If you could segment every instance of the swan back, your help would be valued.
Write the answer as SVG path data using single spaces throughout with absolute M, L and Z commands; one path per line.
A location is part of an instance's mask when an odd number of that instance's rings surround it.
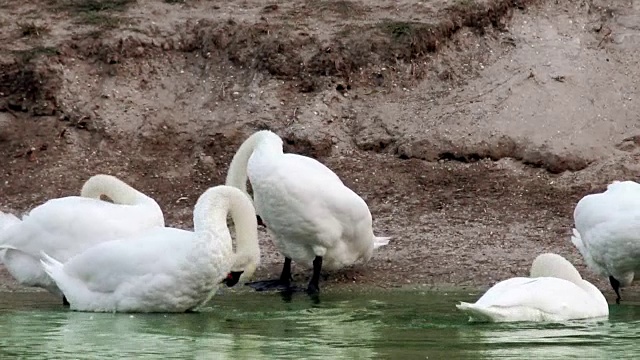
M 242 270 L 253 272 L 259 259 L 256 216 L 249 198 L 238 189 L 222 185 L 210 188 L 201 195 L 194 208 L 194 232 L 164 227 L 155 227 L 141 234 L 102 243 L 88 249 L 63 263 L 43 253 L 42 267 L 56 283 L 68 299 L 73 310 L 136 312 L 180 312 L 191 309 L 197 309 L 208 302 L 230 270 L 235 260 L 232 249 L 232 241 L 226 221 L 229 213 L 236 227 L 238 248 L 252 262 L 249 267 Z
M 633 279 L 635 271 L 640 270 L 640 266 L 637 260 L 640 255 L 640 238 L 639 234 L 640 226 L 640 184 L 633 181 L 614 181 L 607 186 L 607 190 L 601 193 L 585 195 L 578 203 L 574 211 L 574 218 L 575 228 L 571 239 L 582 255 L 590 269 L 603 276 L 613 276 L 619 281 L 622 287 L 628 286 Z
M 471 321 L 560 321 L 565 320 L 604 317 L 609 313 L 607 301 L 599 290 L 587 281 L 583 280 L 573 265 L 560 255 L 549 253 L 538 255 L 532 264 L 530 278 L 518 277 L 505 280 L 498 283 L 491 288 L 474 304 L 464 302 L 457 305 L 459 309 L 469 314 Z
M 212 232 L 218 234 L 224 234 L 229 240 L 231 239 L 227 225 L 227 216 L 230 214 L 234 224 L 236 237 L 236 248 L 232 271 L 243 271 L 243 277 L 249 278 L 258 266 L 260 259 L 260 253 L 257 228 L 257 220 L 254 208 L 249 198 L 237 188 L 224 185 L 220 185 L 209 189 L 202 194 L 195 205 L 193 219 L 195 232 Z
M 570 262 L 560 255 L 552 253 L 545 253 L 536 257 L 531 266 L 530 275 L 531 278 L 544 277 L 553 277 L 569 281 L 577 285 L 581 286 L 583 279 L 577 270 Z

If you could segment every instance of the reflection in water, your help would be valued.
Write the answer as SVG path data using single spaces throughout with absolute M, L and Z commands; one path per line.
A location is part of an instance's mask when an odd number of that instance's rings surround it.
M 377 359 L 418 358 L 477 359 L 514 358 L 633 358 L 640 331 L 640 305 L 629 302 L 619 306 L 612 306 L 609 320 L 574 322 L 555 324 L 511 323 L 507 324 L 468 324 L 466 316 L 454 307 L 459 300 L 469 301 L 477 295 L 410 291 L 350 292 L 329 292 L 322 293 L 321 302 L 316 304 L 304 296 L 296 296 L 289 302 L 283 301 L 277 294 L 227 293 L 215 297 L 210 307 L 198 314 L 134 314 L 102 314 L 71 312 L 59 306 L 57 298 L 38 294 L 0 293 L 0 358 L 183 358 L 206 359 L 320 359 Z
M 582 359 L 591 358 L 603 359 L 640 358 L 640 349 L 634 339 L 640 338 L 640 308 L 636 305 L 612 305 L 609 319 L 574 321 L 550 324 L 519 323 L 505 324 L 475 324 L 470 326 L 461 339 L 464 343 L 475 345 L 486 359 L 505 358 L 519 358 L 525 353 L 527 357 L 538 358 L 578 358 Z
M 73 312 L 57 307 L 48 306 L 42 309 L 34 303 L 33 310 L 24 310 L 24 304 L 19 311 L 0 310 L 0 333 L 12 335 L 0 339 L 0 357 L 70 356 L 133 358 L 138 357 L 235 359 L 290 358 L 372 359 L 375 355 L 373 348 L 377 336 L 375 318 L 380 315 L 375 309 L 375 301 L 372 307 L 352 308 L 352 302 L 338 300 L 327 305 L 323 302 L 315 306 L 304 296 L 285 304 L 278 296 L 264 296 L 250 293 L 243 296 L 230 293 L 228 301 L 212 302 L 212 306 L 197 314 L 106 314 Z M 4 298 L 17 294 L 2 294 Z

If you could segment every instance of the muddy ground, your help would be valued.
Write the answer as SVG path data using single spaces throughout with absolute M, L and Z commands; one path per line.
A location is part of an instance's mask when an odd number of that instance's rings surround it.
M 505 277 L 525 274 L 534 256 L 548 250 L 564 255 L 612 298 L 607 282 L 588 271 L 570 240 L 573 207 L 582 196 L 602 189 L 613 179 L 636 179 L 639 157 L 640 1 L 546 1 L 508 0 L 341 1 L 91 0 L 0 1 L 0 211 L 23 212 L 51 198 L 79 193 L 81 183 L 94 173 L 113 173 L 156 199 L 164 209 L 168 226 L 190 228 L 193 203 L 206 188 L 223 182 L 233 152 L 249 134 L 268 127 L 285 138 L 287 150 L 313 156 L 328 165 L 371 206 L 376 234 L 394 237 L 368 264 L 328 274 L 324 284 L 360 283 L 385 287 L 416 284 L 486 287 Z M 261 231 L 263 264 L 256 277 L 276 276 L 282 263 L 265 232 Z M 306 281 L 310 272 L 294 266 L 297 281 Z M 5 273 L 4 285 L 18 290 Z

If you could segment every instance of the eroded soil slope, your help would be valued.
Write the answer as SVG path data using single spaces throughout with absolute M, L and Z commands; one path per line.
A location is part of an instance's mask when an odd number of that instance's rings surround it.
M 98 171 L 117 175 L 160 201 L 170 226 L 191 227 L 191 208 L 205 188 L 222 183 L 234 151 L 247 135 L 258 129 L 273 129 L 286 140 L 287 149 L 318 158 L 333 169 L 371 205 L 376 233 L 394 238 L 369 264 L 328 275 L 327 283 L 357 282 L 389 286 L 412 284 L 443 284 L 487 286 L 504 277 L 526 273 L 531 260 L 542 251 L 555 251 L 569 258 L 593 281 L 569 240 L 574 205 L 583 195 L 600 190 L 612 179 L 635 178 L 638 171 L 640 39 L 640 2 L 636 1 L 343 1 L 242 1 L 82 0 L 48 1 L 0 2 L 0 210 L 22 212 L 50 198 L 77 193 L 83 181 Z M 279 272 L 281 260 L 263 231 L 264 264 L 257 277 L 273 276 Z M 309 274 L 297 266 L 299 282 Z

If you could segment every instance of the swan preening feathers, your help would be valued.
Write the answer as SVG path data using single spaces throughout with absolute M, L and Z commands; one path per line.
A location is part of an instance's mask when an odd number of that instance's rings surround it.
M 247 178 L 253 188 L 253 200 L 256 211 L 272 236 L 276 246 L 285 258 L 283 270 L 279 279 L 249 284 L 259 290 L 271 288 L 291 289 L 291 260 L 313 267 L 313 273 L 307 289 L 311 293 L 318 293 L 321 268 L 337 269 L 361 261 L 368 261 L 376 248 L 387 244 L 390 238 L 374 236 L 372 225 L 372 218 L 368 207 L 364 200 L 344 184 L 336 174 L 317 160 L 296 154 L 284 153 L 282 139 L 272 131 L 264 130 L 253 134 L 240 146 L 230 165 L 226 183 L 247 193 Z
M 101 243 L 63 262 L 44 254 L 42 262 L 44 269 L 66 296 L 72 310 L 103 312 L 178 312 L 197 310 L 209 300 L 230 272 L 251 275 L 258 264 L 260 256 L 257 238 L 257 225 L 255 212 L 249 199 L 238 189 L 222 185 L 211 188 L 201 195 L 194 208 L 194 232 L 165 227 L 157 227 L 126 238 Z M 230 212 L 236 231 L 236 254 L 233 253 L 232 239 L 227 226 L 227 216 Z
M 61 261 L 65 261 L 73 256 L 102 242 L 125 236 L 129 236 L 150 228 L 164 226 L 164 218 L 161 208 L 154 200 L 113 176 L 99 174 L 92 177 L 83 185 L 80 196 L 70 196 L 50 200 L 36 207 L 20 220 L 13 215 L 0 213 L 0 247 L 3 251 L 2 261 L 12 276 L 22 285 L 41 287 L 59 296 L 63 296 L 58 287 L 44 271 L 40 264 L 41 250 Z M 113 203 L 99 199 L 103 195 L 112 199 Z
M 531 266 L 530 277 L 516 277 L 502 281 L 491 287 L 475 304 L 461 302 L 457 307 L 469 315 L 471 321 L 503 322 L 526 321 L 560 321 L 578 319 L 606 317 L 609 312 L 607 301 L 600 291 L 593 285 L 582 278 L 573 265 L 560 255 L 549 253 L 538 255 Z
M 390 238 L 374 236 L 371 213 L 365 201 L 343 183 L 335 173 L 318 161 L 308 157 L 284 152 L 282 139 L 272 131 L 263 130 L 254 133 L 242 143 L 231 162 L 225 184 L 210 188 L 199 197 L 194 209 L 194 231 L 166 227 L 162 210 L 156 201 L 113 176 L 96 174 L 83 185 L 80 195 L 52 199 L 38 206 L 22 217 L 0 212 L 0 258 L 10 273 L 21 285 L 41 287 L 58 296 L 73 310 L 107 312 L 181 312 L 199 309 L 212 297 L 221 284 L 232 286 L 253 274 L 260 261 L 257 225 L 260 218 L 285 261 L 279 279 L 247 283 L 257 290 L 277 289 L 292 291 L 291 265 L 293 261 L 314 268 L 306 292 L 318 294 L 321 269 L 335 269 L 370 260 L 376 249 L 387 244 Z M 606 299 L 596 287 L 583 279 L 573 265 L 560 255 L 547 253 L 538 256 L 532 263 L 530 277 L 516 277 L 496 283 L 475 303 L 461 303 L 456 306 L 474 321 L 554 321 L 606 317 L 609 311 Z M 614 181 L 603 193 L 587 195 L 577 203 L 574 213 L 575 226 L 571 239 L 590 269 L 608 278 L 620 302 L 620 288 L 630 285 L 640 265 L 640 184 L 630 181 Z M 227 222 L 228 214 L 233 219 L 236 237 L 235 253 Z M 251 184 L 253 197 L 247 193 L 247 181 Z M 114 202 L 100 200 L 103 195 Z
M 617 296 L 616 303 L 620 302 L 620 288 L 630 285 L 634 278 L 635 271 L 640 270 L 640 184 L 632 181 L 615 181 L 608 186 L 606 192 L 588 195 L 581 199 L 576 206 L 574 213 L 575 228 L 573 230 L 572 242 L 582 255 L 588 267 L 598 274 L 608 278 Z

